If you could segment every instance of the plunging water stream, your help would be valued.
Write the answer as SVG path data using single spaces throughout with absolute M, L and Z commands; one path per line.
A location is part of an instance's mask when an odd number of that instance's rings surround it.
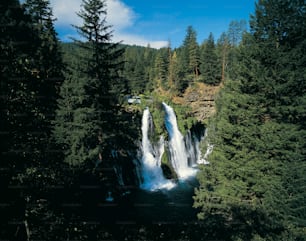
M 178 128 L 176 116 L 173 109 L 170 106 L 163 102 L 164 103 L 162 103 L 166 111 L 165 124 L 167 130 L 170 138 L 169 142 L 170 160 L 173 167 L 177 174 L 180 179 L 185 179 L 189 177 L 194 176 L 197 170 L 193 168 L 188 165 L 188 158 L 187 151 L 185 145 L 184 139 L 181 133 Z
M 178 128 L 177 119 L 174 110 L 170 106 L 163 102 L 162 104 L 165 110 L 165 124 L 169 138 L 167 141 L 166 150 L 168 154 L 169 162 L 176 174 L 179 180 L 183 180 L 195 176 L 197 169 L 195 168 L 201 156 L 199 145 L 200 139 L 196 137 L 189 131 L 185 139 Z M 154 131 L 152 117 L 148 108 L 143 111 L 142 124 L 141 160 L 140 167 L 140 187 L 143 189 L 153 191 L 160 189 L 170 189 L 176 186 L 174 182 L 165 178 L 161 166 L 161 160 L 165 150 L 165 142 L 163 136 L 160 137 L 160 141 L 157 143 L 151 143 L 150 136 Z
M 171 189 L 175 184 L 171 181 L 164 178 L 161 166 L 161 158 L 163 154 L 164 150 L 164 141 L 162 136 L 158 144 L 158 147 L 153 148 L 153 147 L 149 139 L 149 131 L 153 125 L 151 116 L 148 108 L 146 108 L 143 113 L 142 122 L 142 173 L 143 181 L 140 187 L 147 190 L 154 190 L 166 188 L 167 189 Z

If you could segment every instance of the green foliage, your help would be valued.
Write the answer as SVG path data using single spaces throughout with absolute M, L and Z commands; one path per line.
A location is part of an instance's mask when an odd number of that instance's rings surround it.
M 306 105 L 306 53 L 306 17 L 305 2 L 300 0 L 259 0 L 251 24 L 251 33 L 241 38 L 245 23 L 236 21 L 230 24 L 228 32 L 221 36 L 216 47 L 211 34 L 200 50 L 197 43 L 195 30 L 189 26 L 182 46 L 174 50 L 169 47 L 157 50 L 149 47 L 123 46 L 111 42 L 112 31 L 105 21 L 106 12 L 105 1 L 84 0 L 79 16 L 85 21 L 77 29 L 85 40 L 59 44 L 53 24 L 54 20 L 48 0 L 27 0 L 22 7 L 17 0 L 9 0 L 0 4 L 0 105 L 2 114 L 0 119 L 1 151 L 0 185 L 9 208 L 1 210 L 0 235 L 3 239 L 32 239 L 41 240 L 76 239 L 80 240 L 137 238 L 141 240 L 156 239 L 189 239 L 254 240 L 305 240 L 306 211 L 305 207 Z M 196 122 L 186 106 L 175 105 L 166 97 L 161 97 L 153 91 L 158 86 L 170 95 L 181 94 L 194 81 L 203 80 L 210 84 L 217 84 L 230 75 L 217 101 L 217 114 L 209 123 L 209 141 L 215 148 L 209 159 L 210 165 L 201 168 L 198 177 L 201 186 L 195 190 L 194 205 L 202 222 L 194 226 L 176 225 L 172 228 L 136 226 L 132 233 L 126 231 L 124 227 L 109 227 L 83 222 L 83 217 L 74 210 L 70 212 L 63 204 L 77 201 L 82 206 L 97 206 L 104 194 L 111 190 L 115 195 L 119 195 L 115 173 L 111 171 L 119 162 L 125 170 L 135 170 L 130 160 L 136 148 L 135 140 L 139 140 L 140 109 L 148 105 L 153 116 L 156 133 L 155 142 L 161 134 L 167 138 L 164 122 L 165 114 L 162 107 L 162 101 L 169 102 L 176 112 L 180 131 L 184 134 Z M 128 93 L 143 94 L 153 97 L 136 107 L 120 108 L 122 96 Z M 165 152 L 162 160 L 164 173 L 170 178 L 174 176 Z M 98 186 L 97 195 L 81 189 L 82 185 Z M 130 184 L 135 184 L 131 173 L 123 180 Z M 119 158 L 111 157 L 112 150 L 118 151 Z M 60 46 L 64 52 L 65 73 Z
M 167 81 L 168 76 L 168 72 L 169 58 L 168 53 L 169 49 L 165 48 L 164 48 L 160 50 L 159 50 L 156 57 L 155 62 L 156 83 L 154 87 L 156 88 L 154 89 L 160 88 L 165 89 L 169 89 Z
M 196 190 L 194 207 L 199 208 L 198 217 L 204 220 L 219 217 L 231 228 L 231 240 L 303 240 L 303 227 L 305 227 L 305 205 L 302 204 L 305 199 L 305 191 L 300 190 L 305 182 L 305 147 L 305 101 L 305 91 L 301 91 L 300 86 L 304 86 L 305 79 L 304 68 L 305 58 L 299 55 L 298 59 L 293 57 L 297 52 L 301 52 L 305 44 L 304 36 L 305 18 L 305 4 L 301 1 L 272 1 L 267 0 L 257 2 L 256 13 L 251 22 L 251 34 L 246 34 L 236 53 L 231 72 L 234 81 L 227 80 L 225 86 L 217 100 L 217 115 L 209 122 L 209 138 L 214 146 L 214 151 L 209 157 L 210 165 L 204 166 L 198 176 L 200 187 Z M 298 21 L 303 24 L 294 25 Z
M 239 44 L 242 40 L 243 35 L 246 31 L 247 27 L 247 24 L 245 20 L 242 20 L 238 21 L 231 21 L 229 25 L 229 28 L 227 32 L 227 36 L 229 41 L 229 44 L 234 47 L 234 46 L 238 46 Z
M 169 67 L 169 87 L 171 92 L 174 93 L 179 89 L 179 83 L 178 85 L 179 79 L 179 64 L 177 55 L 176 51 L 174 51 L 170 58 Z
M 46 192 L 47 186 L 59 182 L 56 174 L 60 167 L 48 162 L 57 154 L 52 150 L 51 133 L 52 127 L 51 123 L 54 117 L 59 87 L 63 80 L 63 68 L 62 57 L 59 49 L 56 34 L 54 30 L 52 12 L 47 1 L 35 1 L 26 1 L 22 7 L 18 1 L 7 1 L 0 6 L 0 48 L 1 70 L 0 68 L 1 88 L 1 136 L 1 190 L 6 193 L 6 201 L 9 207 L 1 221 L 1 237 L 20 239 L 22 230 L 25 225 L 30 222 L 28 215 L 30 211 L 34 212 L 34 207 L 32 210 L 23 205 L 32 196 L 39 197 Z M 10 185 L 22 186 L 27 188 L 11 190 Z M 18 219 L 18 225 L 8 225 L 8 223 L 16 222 Z M 25 233 L 23 238 L 29 238 L 29 234 Z M 10 236 L 10 231 L 16 234 Z
M 147 48 L 136 46 L 124 46 L 125 51 L 124 54 L 124 68 L 123 75 L 127 82 L 128 87 L 126 92 L 133 94 L 138 94 L 143 93 L 147 90 L 153 90 L 153 82 L 155 74 L 154 67 L 154 63 L 157 50 L 154 49 L 148 46 Z
M 63 65 L 60 52 L 58 48 L 56 35 L 53 26 L 52 12 L 48 5 L 48 1 L 33 1 L 30 5 L 26 3 L 24 8 L 20 6 L 17 2 L 13 1 L 1 6 L 1 27 L 1 34 L 4 34 L 1 38 L 1 96 L 3 96 L 1 106 L 4 111 L 3 126 L 9 134 L 8 146 L 6 151 L 14 152 L 23 157 L 36 160 L 44 156 L 49 147 L 49 139 L 51 131 L 51 122 L 54 118 L 58 88 L 62 81 L 63 77 L 62 73 Z
M 102 160 L 106 137 L 110 135 L 107 123 L 113 119 L 113 114 L 116 113 L 115 107 L 118 102 L 118 97 L 121 93 L 120 78 L 118 74 L 121 67 L 120 57 L 122 52 L 117 45 L 110 42 L 111 34 L 103 16 L 106 14 L 105 5 L 104 1 L 91 0 L 83 2 L 83 7 L 78 15 L 82 18 L 84 22 L 82 26 L 76 27 L 81 35 L 86 39 L 87 42 L 75 41 L 80 50 L 79 62 L 75 65 L 71 65 L 73 69 L 66 79 L 61 90 L 61 99 L 59 103 L 59 107 L 55 124 L 54 136 L 58 144 L 62 145 L 65 151 L 66 161 L 72 165 L 79 165 L 86 161 L 91 161 Z
M 221 67 L 220 62 L 217 56 L 216 51 L 214 40 L 212 33 L 210 33 L 210 34 L 207 41 L 202 44 L 201 49 L 202 47 L 201 56 L 201 64 L 200 68 L 202 81 L 207 84 L 215 85 L 219 84 L 221 80 L 221 75 L 220 77 L 221 71 Z

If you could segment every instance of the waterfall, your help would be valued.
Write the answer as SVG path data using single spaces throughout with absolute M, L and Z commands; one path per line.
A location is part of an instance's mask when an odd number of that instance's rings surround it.
M 207 148 L 203 158 L 202 159 L 201 155 L 202 157 L 201 152 L 199 158 L 197 162 L 199 164 L 203 164 L 207 165 L 210 163 L 207 160 L 208 156 L 212 153 L 214 145 L 213 147 L 212 143 L 211 145 L 207 139 L 207 128 L 205 132 L 204 139 L 205 139 L 207 144 Z
M 184 139 L 186 149 L 187 153 L 188 163 L 190 165 L 196 164 L 194 162 L 195 159 L 196 161 L 196 152 L 194 144 L 194 142 L 191 131 L 189 129 Z
M 143 113 L 142 122 L 142 141 L 141 145 L 142 153 L 142 159 L 141 163 L 142 173 L 142 182 L 140 187 L 144 189 L 153 191 L 154 190 L 162 189 L 166 188 L 167 189 L 171 189 L 175 184 L 171 181 L 164 178 L 161 166 L 161 158 L 164 151 L 164 142 L 162 137 L 159 142 L 157 147 L 152 145 L 149 139 L 149 130 L 153 127 L 152 118 L 148 108 L 146 108 Z
M 200 159 L 196 162 L 199 164 L 203 164 L 207 165 L 210 163 L 207 161 L 207 157 L 212 153 L 213 149 L 214 146 L 212 144 L 208 144 L 206 151 L 203 158 L 198 158 Z
M 197 166 L 198 162 L 199 161 L 201 157 L 200 144 L 201 139 L 200 139 L 196 136 L 189 130 L 188 131 L 185 137 L 185 144 L 187 152 L 188 161 L 188 165 L 191 166 Z
M 180 179 L 184 179 L 194 175 L 196 172 L 196 170 L 188 166 L 188 157 L 183 136 L 182 135 L 178 128 L 176 116 L 173 109 L 165 103 L 164 102 L 162 103 L 165 109 L 166 113 L 165 123 L 169 136 L 170 140 L 169 141 L 169 145 L 170 157 L 171 163 L 178 176 Z

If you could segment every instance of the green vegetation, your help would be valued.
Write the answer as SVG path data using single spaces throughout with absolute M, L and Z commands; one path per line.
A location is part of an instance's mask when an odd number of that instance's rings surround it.
M 61 98 L 59 102 L 59 106 L 54 124 L 54 137 L 58 145 L 62 145 L 64 152 L 66 161 L 71 165 L 79 165 L 86 161 L 91 161 L 99 158 L 101 162 L 104 154 L 103 150 L 107 139 L 111 134 L 108 129 L 108 124 L 110 120 L 114 120 L 113 116 L 116 112 L 116 105 L 118 102 L 117 94 L 121 92 L 118 72 L 123 68 L 120 65 L 121 50 L 117 48 L 117 45 L 110 42 L 111 33 L 105 21 L 106 9 L 105 1 L 91 1 L 85 1 L 80 12 L 78 14 L 83 20 L 83 26 L 75 26 L 80 34 L 86 41 L 75 40 L 76 45 L 81 49 L 81 55 L 75 56 L 80 60 L 76 66 L 70 66 L 73 68 L 70 76 L 68 75 L 61 89 Z
M 111 41 L 111 29 L 105 21 L 106 11 L 106 0 L 84 0 L 78 15 L 83 19 L 83 25 L 75 26 L 84 41 L 76 40 L 72 43 L 59 43 L 53 24 L 54 20 L 48 0 L 27 0 L 21 5 L 18 0 L 9 0 L 0 4 L 0 105 L 1 109 L 0 128 L 0 187 L 4 196 L 0 206 L 0 237 L 5 240 L 88 240 L 121 238 L 125 235 L 133 240 L 157 240 L 156 232 L 165 234 L 163 239 L 194 240 L 305 240 L 306 214 L 305 164 L 306 158 L 306 35 L 306 9 L 304 0 L 259 0 L 250 23 L 250 33 L 246 32 L 245 21 L 233 21 L 226 32 L 215 42 L 212 33 L 199 46 L 196 32 L 192 26 L 188 26 L 182 46 L 172 49 L 170 45 L 166 48 L 154 49 L 150 47 L 126 46 Z M 196 123 L 189 106 L 175 102 L 175 97 L 183 97 L 185 90 L 200 83 L 223 86 L 217 97 L 217 114 L 208 121 L 208 143 L 214 145 L 214 151 L 209 157 L 210 164 L 203 166 L 198 174 L 199 186 L 195 191 L 194 206 L 198 212 L 199 223 L 192 225 L 155 226 L 145 227 L 138 225 L 128 235 L 126 226 L 114 227 L 86 223 L 82 218 L 82 207 L 96 207 L 110 191 L 117 198 L 125 191 L 118 181 L 118 167 L 122 168 L 122 178 L 127 186 L 136 184 L 135 158 L 141 133 L 140 129 L 142 110 L 148 105 L 153 117 L 156 133 L 153 141 L 157 141 L 161 134 L 165 135 L 163 101 L 171 105 L 176 112 L 180 131 L 184 134 Z M 168 159 L 165 153 L 162 168 L 168 177 L 173 177 L 173 170 L 167 165 Z M 126 95 L 141 95 L 141 103 L 128 105 Z M 77 203 L 78 207 L 66 205 Z
M 200 47 L 203 49 L 201 58 L 202 60 L 201 70 L 203 82 L 205 83 L 212 84 L 219 84 L 221 79 L 220 64 L 216 51 L 214 40 L 212 33 L 210 33 L 210 34 L 207 41 L 203 43 L 204 44 Z
M 215 145 L 213 153 L 209 158 L 210 165 L 203 167 L 198 176 L 200 187 L 196 189 L 194 206 L 199 209 L 198 218 L 205 221 L 217 218 L 228 232 L 228 240 L 305 240 L 306 235 L 305 231 L 306 209 L 304 204 L 306 193 L 302 190 L 306 183 L 305 176 L 306 171 L 305 167 L 305 101 L 306 97 L 305 86 L 305 56 L 297 55 L 305 50 L 305 43 L 306 10 L 304 1 L 260 1 L 256 7 L 256 12 L 251 21 L 251 33 L 245 34 L 242 42 L 236 48 L 236 59 L 230 74 L 231 80 L 227 80 L 224 88 L 221 92 L 217 102 L 217 115 L 209 122 L 209 140 Z M 295 25 L 295 21 L 301 24 Z

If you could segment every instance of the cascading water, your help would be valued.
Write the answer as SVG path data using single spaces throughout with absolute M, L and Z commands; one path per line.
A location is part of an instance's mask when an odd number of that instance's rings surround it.
M 207 128 L 205 132 L 204 139 L 205 139 L 207 143 L 207 148 L 205 153 L 202 159 L 202 155 L 201 152 L 198 160 L 197 163 L 200 164 L 208 165 L 209 163 L 207 159 L 210 154 L 212 153 L 214 145 L 213 147 L 212 143 L 211 145 L 208 140 L 206 140 L 207 138 Z
M 146 108 L 143 113 L 142 122 L 142 167 L 141 165 L 142 171 L 142 182 L 140 186 L 142 189 L 154 191 L 160 189 L 171 189 L 175 184 L 171 181 L 164 178 L 161 166 L 161 158 L 164 151 L 164 142 L 162 138 L 161 138 L 159 143 L 159 147 L 155 148 L 152 145 L 149 139 L 149 130 L 153 125 L 151 116 L 148 108 Z
M 201 157 L 200 144 L 201 139 L 198 139 L 189 129 L 185 137 L 185 143 L 188 159 L 188 165 L 191 166 L 197 166 L 198 162 Z
M 165 103 L 164 102 L 162 103 L 165 109 L 166 113 L 165 124 L 170 138 L 169 143 L 170 158 L 172 166 L 180 179 L 184 179 L 189 177 L 195 175 L 196 171 L 196 170 L 188 166 L 188 158 L 186 149 L 183 136 L 182 135 L 178 128 L 176 116 L 173 109 Z

